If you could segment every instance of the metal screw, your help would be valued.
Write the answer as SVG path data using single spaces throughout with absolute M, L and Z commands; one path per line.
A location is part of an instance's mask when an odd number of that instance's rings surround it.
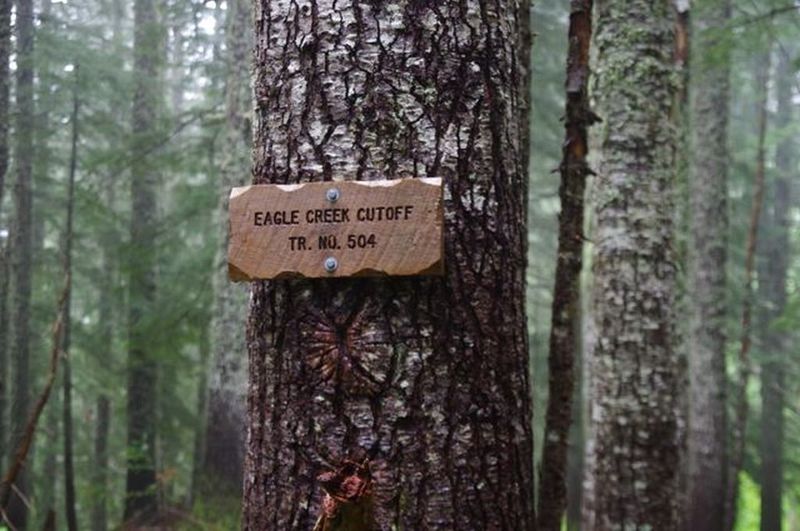
M 338 261 L 333 257 L 328 257 L 324 262 L 324 267 L 326 271 L 326 272 L 331 273 L 335 272 L 338 268 Z
M 331 188 L 327 190 L 326 195 L 326 199 L 330 202 L 336 202 L 340 197 L 340 192 L 338 188 Z

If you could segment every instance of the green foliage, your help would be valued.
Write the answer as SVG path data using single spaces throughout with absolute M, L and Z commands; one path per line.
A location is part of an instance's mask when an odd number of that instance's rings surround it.
M 759 519 L 761 505 L 760 500 L 760 487 L 752 479 L 748 474 L 743 472 L 740 477 L 739 511 L 735 531 L 759 531 L 760 517 Z

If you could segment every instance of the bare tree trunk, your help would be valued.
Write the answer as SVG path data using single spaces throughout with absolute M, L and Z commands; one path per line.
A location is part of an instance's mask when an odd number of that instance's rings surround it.
M 96 531 L 106 531 L 108 527 L 107 508 L 108 462 L 108 440 L 110 428 L 110 400 L 105 394 L 101 394 L 98 398 L 96 406 L 97 412 L 97 418 L 95 432 L 94 449 L 95 471 L 93 477 L 93 483 L 96 493 L 93 499 L 91 518 L 91 530 Z
M 115 246 L 118 245 L 119 234 L 111 219 L 106 218 L 106 224 L 100 235 L 102 258 L 102 265 L 99 280 L 99 292 L 98 309 L 101 316 L 98 325 L 98 345 L 105 350 L 100 352 L 98 359 L 113 358 L 117 355 L 116 349 L 115 336 L 119 314 L 114 304 L 114 291 L 118 270 L 115 258 Z M 94 460 L 92 472 L 92 480 L 93 492 L 91 508 L 91 531 L 104 531 L 109 528 L 107 508 L 110 495 L 108 490 L 109 472 L 109 458 L 108 449 L 112 412 L 112 403 L 109 395 L 101 391 L 96 400 L 96 421 L 94 433 Z M 112 36 L 113 49 L 120 58 L 124 52 L 124 44 L 125 36 L 122 29 L 125 12 L 123 0 L 112 0 L 111 5 Z M 117 204 L 116 189 L 118 185 L 118 177 L 112 173 L 106 176 L 103 193 L 104 202 L 109 213 L 116 212 Z M 117 119 L 123 120 L 124 111 L 117 108 Z
M 62 346 L 63 354 L 63 401 L 64 461 L 65 509 L 67 528 L 70 531 L 77 531 L 78 527 L 76 509 L 75 478 L 73 455 L 72 398 L 71 361 L 70 357 L 71 339 L 71 311 L 72 285 L 70 280 L 67 289 L 67 294 L 64 307 L 64 329 Z M 75 85 L 73 90 L 72 131 L 67 198 L 67 215 L 64 239 L 64 253 L 65 269 L 68 279 L 72 279 L 72 258 L 74 214 L 75 178 L 77 167 L 77 149 L 79 138 L 78 118 L 80 109 L 79 90 L 79 67 L 75 64 Z
M 585 530 L 640 529 L 676 530 L 680 522 L 678 498 L 679 465 L 678 392 L 681 366 L 674 352 L 675 336 L 674 295 L 676 288 L 676 270 L 673 246 L 673 189 L 675 140 L 671 124 L 671 109 L 675 99 L 674 66 L 674 18 L 671 0 L 609 0 L 597 3 L 597 108 L 604 121 L 600 168 L 594 200 L 595 209 L 593 314 L 597 333 L 591 368 L 591 449 L 585 485 L 590 503 L 586 505 L 584 523 Z
M 144 155 L 156 134 L 161 90 L 161 69 L 164 40 L 157 14 L 154 0 L 136 0 L 134 4 L 134 69 L 136 84 L 133 108 L 133 163 L 131 169 L 132 184 L 131 188 L 132 206 L 131 242 L 136 258 L 130 266 L 129 299 L 128 432 L 128 465 L 124 520 L 145 523 L 157 514 L 157 501 L 155 489 L 156 445 L 156 416 L 157 364 L 152 352 L 150 327 L 157 291 L 157 193 L 159 174 L 153 159 Z
M 34 66 L 33 49 L 34 45 L 33 0 L 17 0 L 16 19 L 17 64 L 16 81 L 17 116 L 16 127 L 16 159 L 17 177 L 14 189 L 16 212 L 12 258 L 13 262 L 14 288 L 13 305 L 14 309 L 13 376 L 14 387 L 11 408 L 11 435 L 12 447 L 19 446 L 30 411 L 30 319 L 32 260 L 32 181 L 34 150 L 33 134 L 34 114 L 33 82 Z M 26 529 L 28 511 L 24 501 L 17 494 L 25 497 L 28 493 L 27 471 L 32 469 L 31 463 L 27 462 L 17 477 L 8 513 L 10 523 L 17 529 Z
M 734 394 L 734 419 L 732 423 L 732 437 L 725 502 L 725 521 L 724 530 L 729 531 L 734 529 L 738 512 L 739 476 L 744 460 L 749 407 L 747 397 L 747 391 L 751 370 L 750 352 L 752 341 L 752 325 L 753 287 L 756 247 L 758 242 L 759 226 L 763 205 L 766 171 L 766 136 L 768 117 L 768 106 L 769 84 L 772 56 L 770 46 L 762 59 L 757 61 L 756 86 L 759 93 L 757 128 L 757 150 L 750 220 L 745 253 L 745 280 L 739 355 L 739 372 Z
M 200 487 L 205 496 L 240 496 L 245 447 L 247 371 L 244 323 L 246 319 L 247 297 L 246 287 L 232 284 L 227 280 L 227 197 L 231 187 L 243 184 L 249 172 L 250 160 L 252 97 L 250 67 L 253 38 L 250 2 L 246 0 L 229 0 L 225 33 L 228 71 L 226 86 L 226 118 L 221 177 L 221 200 L 217 213 L 220 230 L 213 279 L 215 295 L 211 332 L 211 346 L 212 352 L 208 382 L 207 418 L 203 470 Z
M 724 29 L 730 15 L 729 0 L 703 0 L 694 3 L 692 14 L 692 34 L 694 38 L 690 63 L 691 127 L 692 156 L 690 170 L 691 237 L 688 248 L 690 261 L 689 302 L 691 314 L 689 369 L 690 382 L 688 452 L 688 506 L 687 528 L 694 531 L 721 529 L 724 523 L 724 508 L 727 468 L 726 375 L 725 352 L 727 231 L 728 227 L 727 198 L 729 75 L 729 43 Z
M 787 134 L 777 146 L 775 157 L 776 175 L 771 199 L 767 204 L 768 215 L 763 216 L 770 221 L 765 227 L 766 243 L 762 269 L 759 273 L 761 298 L 768 304 L 760 312 L 762 317 L 763 359 L 761 370 L 761 440 L 760 444 L 761 466 L 761 515 L 760 530 L 767 531 L 782 529 L 782 510 L 784 461 L 783 457 L 786 359 L 790 351 L 790 338 L 786 331 L 774 328 L 774 321 L 785 313 L 787 301 L 787 274 L 789 270 L 790 248 L 790 213 L 792 193 L 791 181 L 797 178 L 797 144 L 794 137 Z M 776 73 L 777 112 L 775 126 L 780 131 L 786 131 L 795 116 L 792 98 L 794 69 L 785 50 L 781 50 Z
M 527 68 L 519 45 L 528 20 L 527 3 L 512 1 L 466 3 L 448 0 L 433 3 L 398 1 L 346 5 L 328 0 L 305 6 L 282 0 L 256 1 L 256 116 L 253 177 L 254 183 L 437 176 L 445 180 L 446 277 L 438 279 L 351 279 L 254 283 L 248 326 L 249 361 L 248 440 L 245 464 L 243 529 L 252 530 L 312 529 L 318 520 L 332 529 L 534 529 L 531 405 L 524 299 L 527 129 L 521 111 L 527 108 Z M 332 498 L 358 485 L 357 495 L 323 504 L 323 491 Z
M 3 202 L 5 191 L 5 180 L 9 164 L 9 135 L 10 123 L 9 119 L 10 93 L 10 84 L 11 80 L 9 62 L 12 49 L 11 36 L 12 32 L 11 21 L 11 15 L 13 0 L 0 0 L 0 213 L 2 213 Z
M 590 109 L 588 93 L 590 48 L 592 33 L 592 0 L 571 0 L 566 81 L 566 133 L 562 151 L 560 197 L 559 236 L 550 332 L 549 373 L 549 393 L 541 468 L 537 527 L 541 531 L 559 531 L 567 502 L 567 466 L 569 431 L 571 426 L 575 383 L 575 353 L 579 345 L 577 336 L 580 332 L 580 278 L 583 260 L 583 246 L 584 198 L 587 177 L 592 173 L 587 163 L 588 149 L 588 129 L 597 119 Z
M 8 306 L 9 274 L 9 227 L 2 215 L 6 184 L 6 176 L 9 164 L 9 138 L 10 74 L 9 61 L 12 48 L 11 41 L 11 13 L 13 0 L 0 0 L 0 463 L 5 463 L 8 435 L 8 431 L 6 411 L 9 382 L 8 357 Z

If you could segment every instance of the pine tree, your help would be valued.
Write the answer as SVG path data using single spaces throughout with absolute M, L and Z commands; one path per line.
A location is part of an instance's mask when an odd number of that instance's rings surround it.
M 156 395 L 158 371 L 152 350 L 154 346 L 150 339 L 157 292 L 156 266 L 157 216 L 157 198 L 160 175 L 152 157 L 147 156 L 149 148 L 157 137 L 159 103 L 162 87 L 160 81 L 164 45 L 154 0 L 137 0 L 134 4 L 134 59 L 135 91 L 132 116 L 133 124 L 133 140 L 131 160 L 131 198 L 132 202 L 131 245 L 135 258 L 130 265 L 129 296 L 128 436 L 128 464 L 126 497 L 124 520 L 147 521 L 156 515 Z

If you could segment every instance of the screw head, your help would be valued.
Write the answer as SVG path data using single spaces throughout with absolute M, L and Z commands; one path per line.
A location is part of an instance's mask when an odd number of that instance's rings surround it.
M 326 199 L 330 202 L 335 202 L 339 199 L 341 194 L 340 193 L 339 189 L 334 187 L 335 188 L 331 188 L 326 191 Z
M 338 262 L 336 258 L 332 257 L 327 257 L 324 262 L 324 269 L 329 273 L 335 272 L 338 268 Z

